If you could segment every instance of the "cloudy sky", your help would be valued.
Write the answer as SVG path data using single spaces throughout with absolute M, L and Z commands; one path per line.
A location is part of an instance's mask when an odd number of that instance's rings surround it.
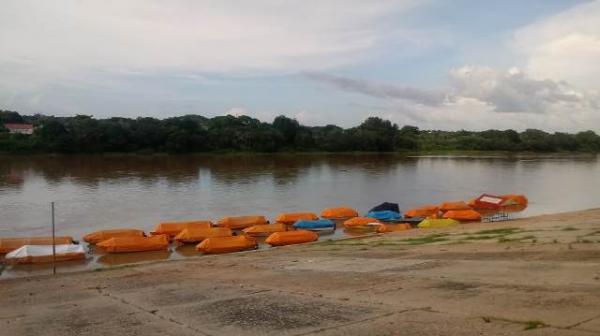
M 566 0 L 456 0 L 288 1 L 116 0 L 94 1 L 78 0 L 3 0 L 0 12 L 0 109 L 56 115 L 137 116 L 167 117 L 188 114 L 206 115 L 245 114 L 267 121 L 282 113 L 310 126 L 331 123 L 347 127 L 356 125 L 369 116 L 383 116 L 401 125 L 410 124 L 429 129 L 539 128 L 554 131 L 600 130 L 600 1 Z

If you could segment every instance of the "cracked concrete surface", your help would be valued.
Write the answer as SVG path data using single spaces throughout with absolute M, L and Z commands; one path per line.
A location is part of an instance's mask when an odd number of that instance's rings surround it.
M 536 217 L 500 223 L 474 224 L 436 231 L 416 230 L 366 238 L 301 245 L 247 253 L 211 256 L 46 277 L 7 280 L 0 282 L 0 335 L 314 335 L 600 335 L 600 208 L 584 211 Z M 433 233 L 440 234 L 445 240 L 431 243 L 420 239 Z M 493 234 L 482 230 L 498 230 Z

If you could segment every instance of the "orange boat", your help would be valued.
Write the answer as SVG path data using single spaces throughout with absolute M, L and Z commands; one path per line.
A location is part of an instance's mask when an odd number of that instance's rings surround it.
M 232 236 L 232 231 L 228 228 L 219 227 L 217 228 L 202 228 L 198 229 L 194 228 L 192 229 L 190 228 L 182 230 L 177 236 L 175 236 L 174 240 L 183 243 L 197 243 L 202 241 L 207 238 L 218 237 L 227 237 Z
M 262 225 L 268 223 L 267 219 L 263 216 L 247 216 L 227 217 L 221 218 L 218 223 L 218 226 L 233 229 L 242 229 L 257 225 Z
M 402 231 L 409 230 L 412 228 L 410 224 L 402 223 L 398 224 L 382 224 L 377 227 L 376 232 L 379 233 L 384 233 L 397 232 Z
M 343 224 L 345 228 L 355 228 L 362 227 L 366 226 L 370 224 L 380 224 L 380 223 L 377 219 L 369 217 L 355 217 L 345 221 Z
M 307 212 L 298 212 L 294 213 L 283 213 L 279 214 L 276 218 L 276 222 L 282 223 L 288 225 L 294 224 L 296 221 L 301 220 L 317 220 L 318 218 L 315 213 Z
M 456 201 L 452 202 L 446 202 L 442 203 L 438 206 L 439 210 L 443 211 L 444 212 L 454 210 L 471 210 L 471 208 L 468 204 L 463 201 Z
M 318 234 L 314 232 L 306 230 L 297 230 L 295 231 L 277 232 L 270 235 L 265 241 L 268 244 L 272 246 L 281 246 L 294 244 L 298 244 L 310 242 L 318 240 Z
M 460 221 L 476 221 L 481 220 L 481 214 L 474 210 L 452 210 L 444 213 L 443 218 L 452 219 Z
M 438 212 L 439 209 L 438 206 L 432 205 L 427 205 L 419 207 L 410 209 L 409 209 L 404 212 L 404 216 L 409 218 L 420 217 L 426 217 L 434 215 Z
M 132 236 L 126 237 L 114 237 L 99 243 L 96 246 L 108 252 L 114 253 L 133 252 L 155 251 L 162 250 L 168 250 L 169 242 L 167 235 L 156 235 L 149 237 Z
M 52 245 L 53 241 L 52 237 L 25 237 L 21 238 L 0 238 L 0 254 L 5 254 L 17 249 L 23 246 L 28 245 Z M 69 236 L 62 236 L 58 237 L 55 237 L 55 244 L 58 245 L 69 244 L 73 243 L 73 238 Z
M 507 212 L 516 212 L 523 211 L 528 205 L 528 199 L 523 195 L 511 194 L 507 194 L 509 195 L 504 195 L 500 196 L 503 200 L 501 204 L 502 211 Z
M 253 249 L 257 248 L 257 243 L 255 239 L 248 236 L 242 235 L 240 236 L 222 237 L 218 237 L 208 238 L 204 240 L 196 246 L 196 250 L 208 254 L 238 252 L 246 250 Z
M 242 231 L 247 235 L 254 236 L 267 236 L 275 232 L 280 232 L 287 231 L 287 225 L 280 223 L 276 223 L 274 224 L 269 224 L 257 225 L 246 228 Z
M 322 218 L 331 219 L 342 219 L 356 217 L 358 216 L 358 212 L 355 210 L 351 208 L 345 207 L 340 207 L 336 208 L 329 208 L 325 209 L 321 212 L 321 216 Z
M 93 232 L 84 236 L 83 239 L 86 242 L 90 244 L 96 244 L 102 241 L 115 237 L 144 236 L 144 231 L 135 229 L 114 229 L 112 230 L 104 230 Z
M 182 231 L 189 228 L 193 229 L 197 229 L 208 228 L 212 227 L 212 222 L 207 220 L 198 220 L 196 221 L 168 222 L 161 223 L 156 226 L 153 231 L 150 231 L 151 235 L 168 235 L 170 239 L 178 235 Z

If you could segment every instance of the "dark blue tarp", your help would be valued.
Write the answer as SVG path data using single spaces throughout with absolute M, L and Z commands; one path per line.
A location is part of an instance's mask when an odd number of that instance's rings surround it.
M 371 211 L 367 213 L 367 217 L 369 217 L 377 219 L 384 222 L 396 221 L 401 219 L 401 215 L 399 212 L 387 210 L 383 210 L 385 211 Z
M 369 212 L 389 211 L 394 211 L 392 212 L 400 213 L 399 205 L 396 203 L 394 203 L 384 202 L 372 208 Z
M 292 226 L 296 229 L 314 230 L 317 229 L 331 229 L 335 228 L 335 224 L 333 221 L 326 219 L 322 219 L 318 220 L 299 220 Z

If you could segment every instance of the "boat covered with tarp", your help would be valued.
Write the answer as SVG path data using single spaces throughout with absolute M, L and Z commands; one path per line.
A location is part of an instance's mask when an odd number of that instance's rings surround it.
M 317 220 L 301 220 L 297 221 L 293 224 L 293 228 L 299 230 L 323 231 L 331 230 L 335 230 L 335 223 L 328 219 L 319 219 Z
M 53 245 L 25 245 L 6 254 L 5 259 L 7 263 L 21 264 L 44 263 L 49 263 L 55 261 L 59 262 L 66 261 L 80 260 L 85 259 L 85 251 L 82 245 L 75 244 L 62 244 L 54 246 L 56 255 L 53 256 Z
M 316 220 L 318 219 L 317 215 L 311 212 L 295 212 L 291 213 L 282 213 L 276 216 L 276 222 L 285 224 L 290 225 L 300 220 Z
M 440 218 L 427 218 L 429 219 L 425 219 L 418 224 L 418 228 L 441 228 L 454 226 L 460 224 L 460 222 L 453 219 L 444 218 L 438 219 Z
M 86 235 L 83 238 L 84 241 L 90 244 L 96 244 L 102 241 L 115 237 L 121 237 L 138 236 L 142 237 L 145 235 L 143 230 L 133 229 L 113 229 L 109 230 L 102 230 L 93 232 Z
M 166 235 L 170 238 L 173 238 L 185 229 L 197 229 L 208 228 L 212 227 L 212 222 L 208 220 L 194 220 L 192 221 L 170 222 L 164 222 L 157 225 L 150 233 L 153 235 Z
M 257 225 L 246 228 L 243 230 L 244 234 L 252 236 L 268 236 L 273 233 L 286 231 L 288 230 L 288 226 L 284 224 L 280 223 L 273 224 L 267 224 Z
M 248 216 L 242 216 L 228 217 L 224 217 L 219 220 L 217 225 L 220 227 L 228 228 L 236 230 L 244 229 L 252 226 L 259 225 L 267 224 L 268 220 L 264 216 L 258 215 L 252 215 Z
M 330 219 L 344 219 L 348 218 L 357 217 L 359 213 L 355 210 L 351 208 L 347 207 L 338 207 L 336 208 L 328 208 L 324 209 L 321 213 L 321 217 L 323 218 Z
M 310 242 L 318 240 L 318 234 L 314 232 L 306 230 L 294 230 L 296 231 L 277 232 L 270 235 L 265 241 L 268 244 L 272 246 L 281 246 L 294 244 L 298 244 Z
M 218 237 L 227 237 L 232 236 L 232 230 L 228 228 L 220 227 L 212 227 L 208 228 L 201 228 L 197 229 L 195 228 L 191 228 L 185 229 L 175 236 L 174 240 L 181 243 L 198 243 L 202 241 L 207 238 Z
M 169 240 L 167 235 L 154 235 L 156 236 L 144 237 L 135 236 L 123 237 L 114 237 L 96 244 L 96 246 L 107 252 L 112 253 L 140 252 L 151 251 L 168 250 Z
M 49 236 L 50 237 L 26 237 L 4 238 L 0 238 L 0 254 L 5 254 L 17 249 L 23 246 L 28 245 L 53 245 L 53 237 Z M 65 245 L 71 244 L 74 242 L 73 237 L 69 236 L 58 236 L 54 238 L 54 245 L 60 245 L 58 244 Z
M 388 210 L 384 210 L 382 211 L 371 211 L 366 214 L 367 218 L 368 217 L 374 218 L 382 222 L 391 222 L 400 220 L 402 217 L 401 213 L 394 211 Z
M 239 236 L 223 237 L 218 237 L 208 238 L 204 240 L 196 246 L 196 250 L 203 253 L 208 254 L 229 253 L 234 252 L 238 252 L 257 248 L 258 246 L 257 241 L 252 237 L 244 235 Z

